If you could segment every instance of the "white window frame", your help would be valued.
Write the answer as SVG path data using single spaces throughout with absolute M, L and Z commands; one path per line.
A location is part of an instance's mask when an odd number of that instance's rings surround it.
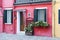
M 39 8 L 40 7 L 34 9 L 49 9 L 46 7 L 41 7 Z

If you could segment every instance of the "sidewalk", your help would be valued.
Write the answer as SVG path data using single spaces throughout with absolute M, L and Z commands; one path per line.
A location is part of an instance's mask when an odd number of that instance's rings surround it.
M 56 38 L 46 37 L 35 36 L 31 36 L 21 35 L 13 34 L 9 34 L 1 33 L 0 36 L 0 40 L 60 40 L 60 38 Z

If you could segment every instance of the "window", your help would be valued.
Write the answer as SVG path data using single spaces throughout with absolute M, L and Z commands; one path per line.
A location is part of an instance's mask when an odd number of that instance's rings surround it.
M 12 20 L 13 16 L 12 10 L 4 10 L 4 23 L 12 24 L 11 23 L 13 22 L 13 18 Z
M 58 10 L 58 22 L 60 25 L 60 10 Z
M 37 21 L 42 21 L 46 22 L 46 9 L 35 9 L 34 12 L 34 19 L 35 23 Z

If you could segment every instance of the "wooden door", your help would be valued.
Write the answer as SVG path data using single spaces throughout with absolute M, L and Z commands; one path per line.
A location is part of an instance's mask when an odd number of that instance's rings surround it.
M 23 20 L 24 20 L 23 16 L 23 12 L 20 12 L 20 31 L 24 31 L 24 24 Z

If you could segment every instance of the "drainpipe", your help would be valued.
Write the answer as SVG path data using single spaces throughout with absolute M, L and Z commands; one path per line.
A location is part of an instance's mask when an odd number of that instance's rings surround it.
M 53 10 L 52 11 L 52 37 L 55 37 L 55 8 L 56 0 L 51 1 L 53 2 L 52 5 Z

